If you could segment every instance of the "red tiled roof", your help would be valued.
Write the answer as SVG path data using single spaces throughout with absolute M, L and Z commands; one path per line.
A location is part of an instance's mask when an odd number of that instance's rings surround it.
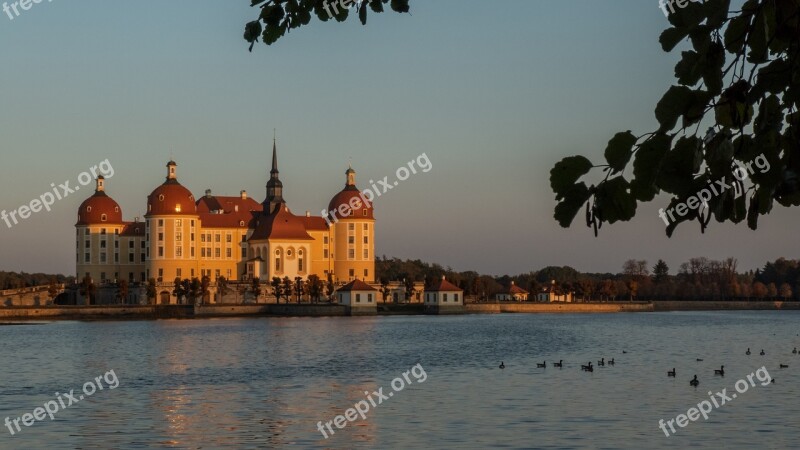
M 183 186 L 175 179 L 169 179 L 154 190 L 148 197 L 148 205 L 147 216 L 160 215 L 194 215 L 197 211 L 194 198 L 191 192 Z M 180 211 L 175 210 L 180 206 Z
M 338 289 L 338 291 L 377 291 L 377 290 L 359 279 L 356 279 Z
M 136 237 L 141 237 L 145 236 L 145 222 L 125 222 L 124 227 L 120 234 L 121 236 Z
M 354 185 L 347 185 L 344 189 L 335 195 L 329 203 L 328 211 L 337 211 L 329 214 L 334 214 L 336 219 L 374 219 L 374 213 L 372 204 L 365 204 L 361 197 L 360 191 Z M 347 205 L 346 210 L 348 214 L 344 215 L 339 212 L 340 205 Z M 355 211 L 351 209 L 351 199 L 354 205 L 359 206 Z M 363 210 L 367 210 L 367 214 L 363 215 Z
M 267 215 L 262 214 L 257 217 L 255 231 L 249 240 L 264 240 L 268 239 L 291 240 L 314 240 L 307 233 L 303 219 L 291 213 L 285 205 L 281 205 L 273 214 Z
M 508 288 L 504 289 L 500 292 L 503 294 L 510 294 L 512 295 L 517 294 L 521 294 L 526 295 L 530 293 L 527 290 L 523 289 L 518 286 L 514 284 L 513 284 Z
M 448 281 L 443 277 L 442 279 L 434 283 L 429 287 L 424 290 L 431 292 L 461 292 L 462 290 Z
M 327 221 L 322 217 L 311 216 L 313 217 L 302 217 L 306 230 L 322 231 L 326 231 L 329 229 Z
M 205 196 L 197 201 L 197 209 L 202 225 L 209 228 L 249 228 L 255 226 L 255 217 L 262 211 L 263 207 L 261 204 L 250 198 L 215 196 Z
M 78 221 L 76 225 L 109 224 L 123 224 L 121 209 L 117 203 L 103 191 L 96 191 L 93 195 L 84 201 L 80 206 L 78 210 Z M 102 220 L 104 214 L 107 220 Z

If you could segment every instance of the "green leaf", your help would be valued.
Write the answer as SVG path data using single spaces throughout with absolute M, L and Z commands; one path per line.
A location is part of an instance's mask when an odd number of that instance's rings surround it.
M 688 36 L 688 33 L 686 29 L 672 27 L 662 32 L 659 38 L 662 48 L 665 52 L 669 52 L 673 50 L 675 46 Z
M 612 224 L 618 221 L 628 221 L 635 215 L 637 203 L 636 200 L 629 190 L 629 184 L 623 177 L 619 176 L 610 179 L 599 184 L 596 189 L 595 200 L 596 215 L 602 221 Z
M 554 166 L 550 173 L 550 181 L 551 187 L 556 195 L 557 200 L 561 198 L 565 195 L 566 191 L 573 187 L 577 180 L 582 176 L 589 172 L 593 166 L 591 162 L 586 158 L 582 156 L 574 156 L 564 158 Z
M 693 92 L 691 89 L 685 86 L 672 86 L 664 95 L 657 105 L 655 111 L 656 118 L 661 126 L 659 131 L 664 132 L 672 130 L 677 123 L 678 119 L 682 116 L 694 99 Z
M 563 228 L 568 228 L 581 208 L 590 197 L 590 193 L 584 182 L 568 187 L 564 192 L 561 201 L 556 205 L 554 217 Z
M 605 158 L 611 168 L 615 172 L 619 172 L 623 170 L 632 156 L 633 151 L 633 147 L 638 139 L 629 131 L 617 133 L 608 143 L 605 153 Z
M 741 52 L 744 47 L 752 16 L 745 14 L 734 17 L 729 23 L 724 34 L 724 41 L 726 50 L 733 54 L 737 54 Z
M 631 191 L 634 197 L 640 201 L 651 201 L 660 190 L 656 185 L 656 177 L 659 171 L 663 158 L 670 149 L 672 138 L 668 135 L 660 133 L 652 136 L 638 147 L 634 161 L 633 168 L 634 179 L 631 182 Z

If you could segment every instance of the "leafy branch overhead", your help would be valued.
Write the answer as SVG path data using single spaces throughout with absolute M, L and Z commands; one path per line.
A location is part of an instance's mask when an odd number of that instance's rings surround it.
M 291 30 L 310 23 L 313 14 L 323 22 L 334 19 L 338 22 L 344 22 L 348 18 L 351 7 L 355 9 L 362 24 L 366 26 L 368 11 L 379 13 L 384 12 L 384 5 L 388 5 L 393 11 L 400 13 L 409 13 L 409 0 L 251 0 L 251 6 L 261 8 L 258 19 L 247 23 L 245 27 L 244 38 L 250 45 L 250 52 L 259 38 L 267 45 L 271 45 Z
M 750 229 L 757 229 L 758 217 L 769 213 L 775 201 L 784 206 L 800 205 L 800 41 L 800 0 L 747 0 L 740 11 L 730 11 L 730 0 L 708 0 L 702 2 L 690 2 L 669 15 L 670 27 L 660 35 L 663 51 L 670 52 L 683 41 L 692 48 L 683 52 L 675 70 L 676 84 L 670 87 L 655 107 L 655 116 L 659 126 L 655 131 L 639 136 L 628 131 L 615 134 L 605 147 L 605 163 L 596 165 L 583 156 L 566 157 L 554 166 L 550 175 L 551 186 L 556 196 L 555 218 L 562 227 L 569 227 L 581 209 L 585 210 L 586 224 L 596 231 L 606 222 L 628 221 L 635 216 L 638 202 L 650 202 L 660 193 L 671 194 L 671 201 L 666 210 L 686 203 L 701 190 L 721 179 L 736 186 L 713 197 L 698 208 L 676 208 L 675 220 L 667 225 L 666 232 L 670 237 L 680 222 L 697 220 L 703 232 L 713 216 L 716 221 L 738 223 L 746 219 Z M 744 166 L 758 157 L 764 158 L 770 168 L 767 173 L 751 172 L 749 177 L 735 176 L 737 168 Z M 580 180 L 595 168 L 600 168 L 604 173 L 595 185 Z M 697 134 L 703 120 L 711 126 L 701 137 Z

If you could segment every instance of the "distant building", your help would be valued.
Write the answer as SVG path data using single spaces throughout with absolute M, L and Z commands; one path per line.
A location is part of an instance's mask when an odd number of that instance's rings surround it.
M 542 302 L 574 302 L 574 294 L 571 292 L 567 292 L 565 293 L 559 292 L 552 288 L 545 288 L 537 294 L 537 301 Z
M 464 305 L 463 290 L 452 284 L 444 277 L 425 289 L 424 295 L 426 312 L 437 314 L 462 312 Z
M 515 285 L 514 281 L 512 281 L 509 287 L 496 294 L 495 295 L 495 299 L 499 301 L 528 301 L 529 292 Z
M 293 215 L 283 198 L 283 185 L 279 177 L 276 147 L 274 143 L 265 200 L 259 203 L 242 191 L 239 196 L 214 196 L 209 189 L 199 200 L 178 181 L 176 162 L 168 161 L 166 180 L 147 196 L 147 210 L 143 221 L 124 222 L 121 207 L 106 193 L 104 177 L 98 177 L 95 193 L 80 205 L 76 226 L 76 276 L 79 281 L 87 275 L 97 283 L 120 281 L 145 282 L 152 278 L 158 283 L 158 303 L 174 302 L 169 287 L 176 278 L 185 279 L 209 277 L 212 283 L 221 276 L 233 282 L 258 278 L 266 283 L 274 277 L 307 278 L 311 275 L 340 284 L 359 279 L 375 283 L 375 221 L 373 206 L 355 185 L 355 171 L 350 167 L 346 172 L 346 185 L 332 199 L 321 216 Z
M 338 303 L 348 307 L 349 315 L 377 314 L 377 303 L 379 291 L 359 279 L 355 279 L 337 290 L 335 294 Z

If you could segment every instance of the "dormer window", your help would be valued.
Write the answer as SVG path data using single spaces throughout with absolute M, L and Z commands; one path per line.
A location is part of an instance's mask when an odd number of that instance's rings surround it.
M 164 197 L 165 198 L 163 194 L 160 194 L 159 197 L 159 201 L 164 201 Z
M 244 226 L 245 224 L 245 222 L 244 221 L 240 221 L 239 224 L 240 226 Z
M 115 208 L 115 213 L 119 213 L 119 208 L 117 205 Z
M 91 206 L 87 206 L 86 209 L 87 213 L 90 213 L 92 211 L 92 207 Z
M 101 217 L 101 221 L 103 222 L 107 221 L 107 216 L 106 214 L 102 214 Z
M 175 208 L 175 212 L 181 212 L 181 206 L 180 204 L 176 204 Z

